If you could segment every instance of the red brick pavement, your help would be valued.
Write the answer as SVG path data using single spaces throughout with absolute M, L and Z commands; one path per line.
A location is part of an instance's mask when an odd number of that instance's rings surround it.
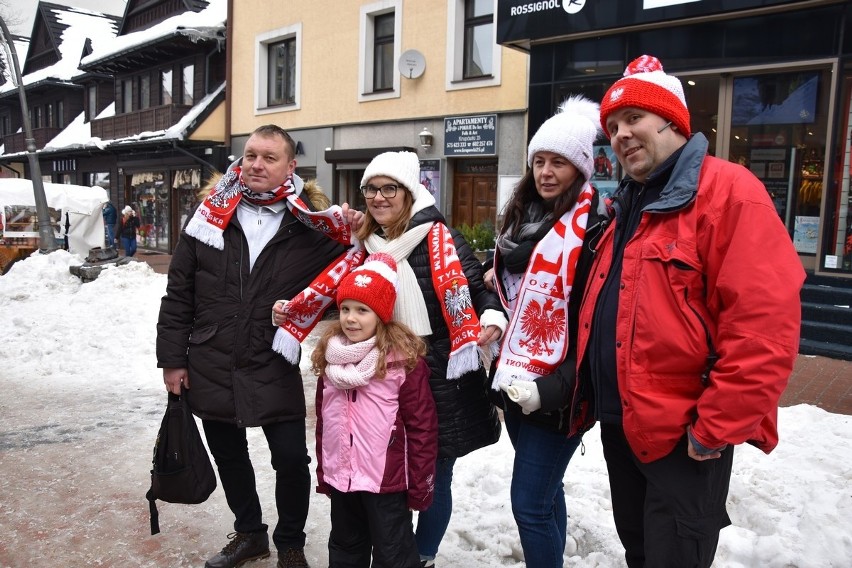
M 852 361 L 845 361 L 818 356 L 798 355 L 789 384 L 781 399 L 781 406 L 790 406 L 798 404 L 812 404 L 832 413 L 852 415 Z M 171 255 L 139 252 L 137 258 L 146 262 L 158 273 L 167 274 Z

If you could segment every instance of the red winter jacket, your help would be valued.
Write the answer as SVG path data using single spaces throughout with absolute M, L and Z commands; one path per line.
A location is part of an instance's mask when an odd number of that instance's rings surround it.
M 707 141 L 698 133 L 688 142 L 658 200 L 644 208 L 638 229 L 625 247 L 617 316 L 615 356 L 625 435 L 638 460 L 647 463 L 668 455 L 691 423 L 696 440 L 708 448 L 750 442 L 768 453 L 777 445 L 777 403 L 788 381 L 798 349 L 801 317 L 800 289 L 805 277 L 802 264 L 764 186 L 744 167 L 706 155 Z M 614 222 L 601 238 L 579 316 L 578 361 L 582 361 L 588 346 L 593 313 L 612 261 Z M 711 341 L 719 357 L 705 386 L 702 381 Z

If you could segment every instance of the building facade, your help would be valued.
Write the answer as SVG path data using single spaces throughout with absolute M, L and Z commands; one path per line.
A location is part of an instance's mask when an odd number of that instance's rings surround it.
M 850 103 L 852 96 L 852 3 L 835 0 L 743 0 L 725 3 L 677 0 L 546 1 L 500 0 L 497 17 L 498 41 L 530 55 L 528 132 L 534 132 L 568 93 L 579 92 L 599 100 L 632 59 L 646 53 L 659 57 L 668 73 L 676 74 L 683 84 L 694 130 L 708 136 L 711 154 L 746 165 L 765 184 L 807 270 L 852 279 L 852 228 L 850 174 L 852 170 Z M 614 173 L 597 183 L 605 192 L 615 187 L 621 175 L 613 159 Z M 605 139 L 596 152 L 609 153 Z
M 496 44 L 497 0 L 392 0 L 345 2 L 330 0 L 300 0 L 281 5 L 269 0 L 251 0 L 232 5 L 229 15 L 229 135 L 232 156 L 239 156 L 251 130 L 265 123 L 275 123 L 289 131 L 297 143 L 297 172 L 304 177 L 314 177 L 334 202 L 366 205 L 358 189 L 365 166 L 381 151 L 406 149 L 417 152 L 421 161 L 421 180 L 435 195 L 440 209 L 452 224 L 496 222 L 502 188 L 510 187 L 525 169 L 527 54 Z

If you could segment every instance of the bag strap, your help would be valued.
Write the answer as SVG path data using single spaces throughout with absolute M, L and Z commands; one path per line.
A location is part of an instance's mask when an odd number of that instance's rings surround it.
M 156 500 L 152 498 L 152 492 L 150 488 L 146 495 L 149 502 L 150 527 L 152 536 L 160 532 L 158 516 L 158 510 L 156 504 Z

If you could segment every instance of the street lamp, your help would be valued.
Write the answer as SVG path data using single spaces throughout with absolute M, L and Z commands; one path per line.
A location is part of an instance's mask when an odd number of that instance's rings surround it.
M 16 51 L 12 37 L 4 20 L 0 16 L 0 29 L 2 29 L 2 36 L 0 40 L 4 45 L 12 62 L 12 81 L 17 84 L 23 118 L 28 158 L 36 207 L 39 232 L 40 252 L 47 253 L 57 250 L 53 231 L 50 220 L 40 167 L 36 154 L 36 147 L 31 128 L 25 92 Z

